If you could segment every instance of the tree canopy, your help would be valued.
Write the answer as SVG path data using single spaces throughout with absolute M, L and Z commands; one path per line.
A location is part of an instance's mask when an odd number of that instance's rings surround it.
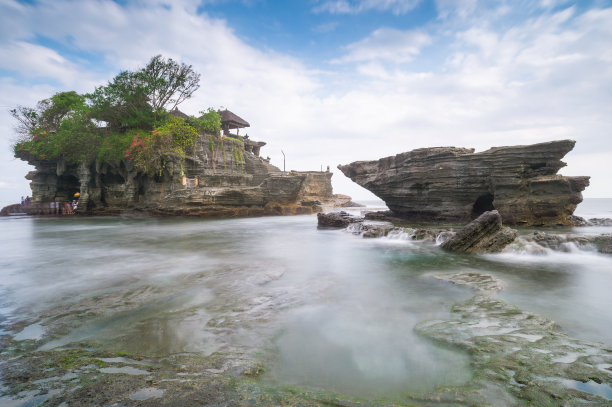
M 210 107 L 200 118 L 190 117 L 186 120 L 167 113 L 192 96 L 199 87 L 200 75 L 190 66 L 158 55 L 153 57 L 145 67 L 134 71 L 122 71 L 105 85 L 97 87 L 93 92 L 82 95 L 74 91 L 59 92 L 47 99 L 39 101 L 35 107 L 18 106 L 9 112 L 17 121 L 15 128 L 18 138 L 13 148 L 17 155 L 27 152 L 36 158 L 46 160 L 62 158 L 68 162 L 113 161 L 128 159 L 136 161 L 137 166 L 148 172 L 160 169 L 167 155 L 184 156 L 187 149 L 192 148 L 198 134 L 206 133 L 218 136 L 220 129 L 220 115 Z
M 111 128 L 152 127 L 155 122 L 160 120 L 168 110 L 174 109 L 181 103 L 190 98 L 199 87 L 200 74 L 196 73 L 190 65 L 180 64 L 170 58 L 166 61 L 161 55 L 153 56 L 145 67 L 137 71 L 122 71 L 110 82 L 105 86 L 101 86 L 86 96 L 92 107 L 92 116 L 97 119 L 108 123 Z

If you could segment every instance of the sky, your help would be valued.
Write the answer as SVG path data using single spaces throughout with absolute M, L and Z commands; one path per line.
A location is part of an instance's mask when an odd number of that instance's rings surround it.
M 348 194 L 359 200 L 374 198 L 371 194 L 345 177 L 335 166 L 361 160 L 372 160 L 423 147 L 443 146 L 472 147 L 480 152 L 494 146 L 528 144 L 569 138 L 578 142 L 564 160 L 569 165 L 560 171 L 565 175 L 591 175 L 591 184 L 582 195 L 586 197 L 612 197 L 612 0 L 295 0 L 179 0 L 175 1 L 115 0 L 0 0 L 0 208 L 32 193 L 24 176 L 34 168 L 13 157 L 11 147 L 15 123 L 7 111 L 18 105 L 31 106 L 59 91 L 89 92 L 106 83 L 122 70 L 142 68 L 157 53 L 191 65 L 201 76 L 200 89 L 179 108 L 193 116 L 209 107 L 229 109 L 252 124 L 246 131 L 251 139 L 268 142 L 260 154 L 282 169 L 284 150 L 287 170 L 316 170 L 332 168 L 334 192 Z

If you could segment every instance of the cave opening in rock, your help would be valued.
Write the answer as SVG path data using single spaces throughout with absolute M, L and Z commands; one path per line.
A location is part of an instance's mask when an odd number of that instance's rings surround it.
M 121 184 L 125 183 L 125 180 L 121 175 L 114 172 L 109 172 L 104 174 L 103 173 L 101 177 L 100 178 L 103 185 L 107 186 L 117 184 Z
M 57 187 L 55 196 L 55 200 L 61 202 L 68 202 L 74 198 L 74 194 L 80 191 L 80 184 L 79 180 L 75 176 L 69 175 L 62 175 L 57 178 Z
M 491 193 L 487 193 L 478 197 L 475 202 L 472 209 L 472 219 L 475 219 L 483 213 L 487 211 L 495 210 L 493 203 L 495 197 Z

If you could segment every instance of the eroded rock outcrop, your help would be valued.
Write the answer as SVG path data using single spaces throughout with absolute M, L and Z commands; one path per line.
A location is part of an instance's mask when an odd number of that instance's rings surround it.
M 318 227 L 323 228 L 345 228 L 352 223 L 360 222 L 362 220 L 355 217 L 344 211 L 339 212 L 325 213 L 317 213 L 318 223 Z
M 498 212 L 494 210 L 485 212 L 476 219 L 464 227 L 451 238 L 441 244 L 441 248 L 449 251 L 461 253 L 491 253 L 500 252 L 516 238 L 517 234 L 515 230 L 502 226 L 502 219 Z
M 133 211 L 146 214 L 166 216 L 213 216 L 218 217 L 305 214 L 318 212 L 325 205 L 335 206 L 346 201 L 350 201 L 350 197 L 333 195 L 331 183 L 332 172 L 283 172 L 259 156 L 259 150 L 265 143 L 235 136 L 224 138 L 202 135 L 193 150 L 181 163 L 179 159 L 168 161 L 163 172 L 154 176 L 140 172 L 129 159 L 111 163 L 71 164 L 60 161 L 43 161 L 23 151 L 17 155 L 37 168 L 25 177 L 30 180 L 33 198 L 28 210 L 29 214 L 45 214 L 49 212 L 49 202 L 70 202 L 76 192 L 80 194 L 79 213 L 98 214 L 113 214 Z
M 0 211 L 0 216 L 7 216 L 12 215 L 25 214 L 26 209 L 25 209 L 24 205 L 20 204 L 14 204 L 3 207 Z
M 576 249 L 594 249 L 603 254 L 612 254 L 612 234 L 593 235 L 565 234 L 559 234 L 536 231 L 530 234 L 522 236 L 518 239 L 520 244 L 524 246 L 533 243 L 537 245 L 532 251 L 536 251 L 544 249 L 549 249 L 557 251 L 570 252 Z
M 558 175 L 557 171 L 565 165 L 561 160 L 575 145 L 575 140 L 563 140 L 525 146 L 497 147 L 476 154 L 473 149 L 446 147 L 422 148 L 374 161 L 360 161 L 338 167 L 344 174 L 382 199 L 393 213 L 408 220 L 427 222 L 468 222 L 486 211 L 497 209 L 506 224 L 523 225 L 572 225 L 571 217 L 576 207 L 582 200 L 581 192 L 589 185 L 589 176 L 571 177 Z

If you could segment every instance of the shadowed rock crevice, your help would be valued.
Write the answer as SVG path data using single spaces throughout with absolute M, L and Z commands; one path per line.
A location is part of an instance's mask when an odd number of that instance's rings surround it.
M 487 211 L 496 210 L 493 204 L 494 200 L 494 196 L 492 194 L 488 193 L 478 197 L 475 202 L 473 206 L 472 213 L 472 218 L 475 219 L 483 213 Z

